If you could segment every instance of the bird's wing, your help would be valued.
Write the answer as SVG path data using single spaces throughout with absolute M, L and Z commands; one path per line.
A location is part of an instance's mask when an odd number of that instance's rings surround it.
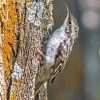
M 63 48 L 62 42 L 59 46 L 56 57 L 55 58 L 55 63 L 53 67 L 52 68 L 53 70 L 51 74 L 53 74 L 50 76 L 52 76 L 49 81 L 50 83 L 51 84 L 52 84 L 55 78 L 63 69 L 65 65 L 65 58 L 64 58 L 62 53 L 64 50 L 64 46 Z
M 53 72 L 51 73 L 52 75 L 50 76 L 52 76 L 49 81 L 51 85 L 53 83 L 55 78 L 62 70 L 62 64 L 64 63 L 63 59 L 59 58 L 58 57 L 54 66 L 53 65 L 54 69 L 53 67 Z

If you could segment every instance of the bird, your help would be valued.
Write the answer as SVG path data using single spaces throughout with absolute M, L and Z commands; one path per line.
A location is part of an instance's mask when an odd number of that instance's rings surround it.
M 71 54 L 72 48 L 75 41 L 78 36 L 79 29 L 79 25 L 78 25 L 77 21 L 73 15 L 69 10 L 68 6 L 66 6 L 67 10 L 67 15 L 63 23 L 58 29 L 54 31 L 48 40 L 46 45 L 45 54 L 43 54 L 40 50 L 39 52 L 43 57 L 44 59 L 44 63 L 43 70 L 40 76 L 41 76 L 40 80 L 39 81 L 36 85 L 35 90 L 35 97 L 39 91 L 44 84 L 44 83 L 48 81 L 51 85 L 58 74 L 62 72 L 63 68 L 64 69 L 67 62 L 70 54 Z

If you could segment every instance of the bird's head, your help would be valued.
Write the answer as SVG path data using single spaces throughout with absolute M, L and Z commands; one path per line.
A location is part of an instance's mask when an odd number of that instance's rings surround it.
M 66 17 L 64 22 L 63 25 L 64 28 L 66 33 L 67 33 L 69 37 L 74 37 L 72 38 L 76 37 L 74 38 L 78 37 L 79 26 L 76 19 L 75 18 L 69 10 L 67 5 L 66 7 L 67 9 L 67 17 Z

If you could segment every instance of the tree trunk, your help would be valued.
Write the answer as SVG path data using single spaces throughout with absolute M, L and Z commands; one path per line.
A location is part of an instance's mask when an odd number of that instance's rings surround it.
M 1 81 L 0 88 L 0 100 L 33 100 L 34 98 L 34 94 L 35 84 L 39 81 L 42 68 L 41 63 L 40 65 L 41 58 L 36 51 L 38 50 L 36 49 L 41 49 L 44 53 L 45 49 L 45 45 L 49 35 L 49 30 L 52 30 L 53 23 L 52 12 L 53 7 L 52 4 L 52 0 L 1 0 L 0 3 L 0 48 L 1 46 L 0 53 L 0 83 Z M 34 99 L 39 100 L 48 100 L 47 95 L 47 84 L 45 84 L 41 90 L 38 94 L 38 96 Z

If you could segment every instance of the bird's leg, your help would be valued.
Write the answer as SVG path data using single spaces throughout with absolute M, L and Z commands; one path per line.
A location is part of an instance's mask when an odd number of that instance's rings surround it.
M 36 50 L 37 54 L 39 54 L 44 60 L 46 58 L 42 51 L 42 49 L 41 51 L 38 47 Z

